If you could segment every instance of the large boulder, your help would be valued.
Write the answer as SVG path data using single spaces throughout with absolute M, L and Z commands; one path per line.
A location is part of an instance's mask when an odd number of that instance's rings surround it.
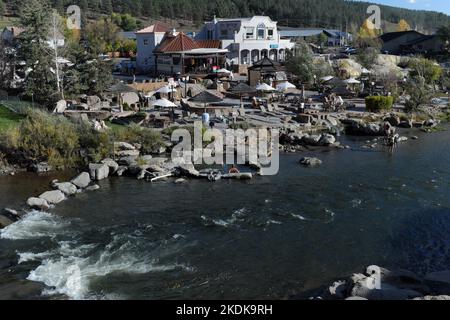
M 345 281 L 335 281 L 332 286 L 330 286 L 328 290 L 331 297 L 335 299 L 345 299 L 347 295 L 348 289 L 347 282 Z
M 91 179 L 89 173 L 85 172 L 84 172 L 80 174 L 71 181 L 71 183 L 78 187 L 79 189 L 83 189 L 87 187 L 88 187 L 91 182 Z
M 320 159 L 312 157 L 305 157 L 300 160 L 300 164 L 304 166 L 310 167 L 314 167 L 319 166 L 323 163 L 322 162 Z
M 394 114 L 392 114 L 385 118 L 384 121 L 389 122 L 390 125 L 394 127 L 396 127 L 400 125 L 401 121 L 400 117 Z
M 322 135 L 319 142 L 321 145 L 328 146 L 332 145 L 336 143 L 336 139 L 333 135 L 329 134 L 326 134 Z
M 191 177 L 198 177 L 200 176 L 200 172 L 196 170 L 193 164 L 182 164 L 178 166 L 178 169 L 182 175 L 183 175 Z
M 46 210 L 50 209 L 50 206 L 46 200 L 44 199 L 33 197 L 32 197 L 27 200 L 27 204 L 30 208 L 40 210 L 46 211 Z
M 111 159 L 108 158 L 101 161 L 102 164 L 106 164 L 109 168 L 109 174 L 111 175 L 116 173 L 119 168 L 119 164 L 115 161 Z
M 433 293 L 435 293 L 439 295 L 450 295 L 450 270 L 446 270 L 448 271 L 443 271 L 430 273 L 425 276 L 424 280 L 427 285 L 429 285 Z
M 398 126 L 402 128 L 413 128 L 414 126 L 413 121 L 411 120 L 404 120 L 403 122 L 402 120 Z
M 137 164 L 137 160 L 138 156 L 124 156 L 126 157 L 121 157 L 118 161 L 119 166 L 129 166 Z
M 125 142 L 115 142 L 114 145 L 115 150 L 136 150 L 136 149 L 132 144 Z
M 55 205 L 65 200 L 66 198 L 64 194 L 64 193 L 59 190 L 54 190 L 56 191 L 48 191 L 40 195 L 39 198 L 44 200 L 48 202 L 47 203 L 51 204 L 55 204 Z
M 61 100 L 57 102 L 56 105 L 55 110 L 54 108 L 53 112 L 56 113 L 60 114 L 65 112 L 67 108 L 67 102 L 65 100 Z
M 89 164 L 90 176 L 92 179 L 93 180 L 99 181 L 108 178 L 109 174 L 109 166 L 105 164 Z
M 72 183 L 68 182 L 64 182 L 66 183 L 55 183 L 55 188 L 62 192 L 67 196 L 69 196 L 73 195 L 77 193 L 77 186 Z
M 7 217 L 1 214 L 0 215 L 0 229 L 4 228 L 14 223 L 14 221 Z
M 384 135 L 384 132 L 381 124 L 376 122 L 373 122 L 367 123 L 362 120 L 358 119 L 346 119 L 341 121 L 346 125 L 346 133 L 349 134 L 354 135 L 358 135 L 379 136 Z
M 315 146 L 319 145 L 321 139 L 321 135 L 306 135 L 302 137 L 302 142 L 307 145 Z
M 351 292 L 351 296 L 355 296 L 365 298 L 369 300 L 406 300 L 416 298 L 422 296 L 422 294 L 416 291 L 409 289 L 402 289 L 386 283 L 381 280 L 379 283 L 374 275 L 366 276 L 362 274 L 354 274 L 351 278 L 352 288 Z M 379 285 L 378 287 L 377 282 Z

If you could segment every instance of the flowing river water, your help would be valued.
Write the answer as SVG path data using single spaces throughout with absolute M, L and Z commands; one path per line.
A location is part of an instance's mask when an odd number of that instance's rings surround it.
M 178 186 L 171 181 L 152 184 L 129 178 L 111 178 L 102 182 L 100 191 L 77 195 L 48 212 L 30 211 L 25 218 L 0 232 L 0 298 L 83 299 L 264 299 L 307 298 L 314 290 L 335 280 L 363 270 L 369 264 L 408 269 L 421 274 L 432 271 L 450 269 L 450 131 L 427 134 L 405 131 L 405 135 L 416 134 L 420 140 L 402 143 L 393 155 L 381 150 L 369 150 L 361 148 L 367 138 L 341 138 L 353 150 L 332 150 L 282 156 L 280 174 L 270 177 L 258 177 L 248 182 L 228 181 L 211 182 L 192 180 Z M 0 207 L 17 207 L 29 197 L 45 191 L 53 177 L 22 174 L 14 177 L 0 177 Z M 319 156 L 324 164 L 317 168 L 305 168 L 298 165 L 299 158 L 306 155 Z

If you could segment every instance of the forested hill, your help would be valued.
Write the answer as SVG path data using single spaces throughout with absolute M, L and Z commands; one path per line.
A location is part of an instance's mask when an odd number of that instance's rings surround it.
M 128 13 L 136 17 L 146 17 L 155 19 L 162 18 L 190 20 L 197 23 L 210 19 L 215 15 L 219 17 L 239 17 L 257 15 L 268 15 L 279 21 L 281 25 L 300 27 L 317 27 L 346 29 L 352 31 L 356 30 L 367 16 L 366 11 L 369 4 L 364 2 L 344 0 L 49 0 L 59 11 L 64 12 L 64 8 L 71 4 L 78 4 L 83 11 L 92 14 Z M 432 31 L 443 25 L 449 25 L 450 17 L 442 13 L 410 10 L 385 6 L 380 6 L 382 10 L 382 19 L 388 23 L 398 23 L 400 19 L 405 19 L 411 27 L 419 30 Z M 22 0 L 0 0 L 4 2 L 10 12 L 19 6 Z

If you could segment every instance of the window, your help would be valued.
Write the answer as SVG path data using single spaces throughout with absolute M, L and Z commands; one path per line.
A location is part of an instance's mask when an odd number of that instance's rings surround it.
M 257 28 L 258 29 L 257 31 L 257 35 L 258 39 L 264 39 L 265 37 L 265 29 L 266 29 L 264 24 L 259 24 Z
M 207 39 L 211 40 L 212 38 L 213 40 L 213 30 L 207 30 Z
M 267 36 L 269 39 L 273 39 L 274 37 L 274 30 L 272 29 L 268 29 L 267 34 L 268 32 Z
M 144 39 L 144 42 L 143 42 L 145 46 L 148 46 L 149 44 L 149 40 L 148 39 Z
M 253 39 L 254 37 L 254 29 L 253 27 L 249 27 L 247 28 L 246 29 L 246 39 Z
M 227 37 L 228 35 L 228 30 L 226 29 L 222 29 L 221 32 L 221 37 Z

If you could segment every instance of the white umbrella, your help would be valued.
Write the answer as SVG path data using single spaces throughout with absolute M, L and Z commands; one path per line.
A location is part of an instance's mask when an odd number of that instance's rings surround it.
M 152 106 L 156 106 L 164 108 L 173 108 L 178 106 L 176 105 L 170 101 L 166 99 L 161 99 L 154 101 L 152 104 Z
M 321 81 L 326 82 L 327 82 L 333 79 L 335 77 L 331 76 L 327 76 L 320 78 Z
M 354 78 L 352 78 L 342 81 L 346 84 L 358 84 L 362 83 Z
M 363 68 L 361 73 L 364 74 L 371 74 L 371 71 L 365 68 Z
M 275 91 L 276 89 L 265 83 L 263 83 L 256 86 L 256 90 L 259 91 L 264 91 L 268 92 Z
M 285 91 L 289 89 L 295 89 L 296 87 L 296 86 L 289 82 L 284 82 L 277 85 L 277 90 L 280 91 Z
M 222 73 L 231 74 L 232 72 L 224 68 L 217 70 L 216 73 Z
M 165 86 L 156 91 L 156 93 L 168 94 L 171 93 L 176 92 L 176 89 L 172 88 L 168 86 Z

